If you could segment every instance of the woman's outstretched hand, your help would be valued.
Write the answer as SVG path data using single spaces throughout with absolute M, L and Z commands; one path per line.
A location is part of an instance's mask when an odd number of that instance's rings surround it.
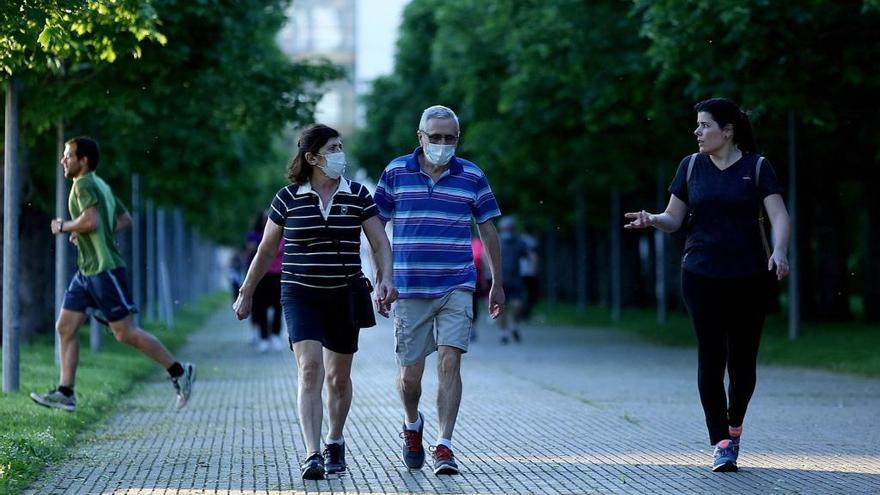
M 632 220 L 623 226 L 626 229 L 645 229 L 653 226 L 653 215 L 648 213 L 644 210 L 640 210 L 642 211 L 625 213 L 625 218 Z

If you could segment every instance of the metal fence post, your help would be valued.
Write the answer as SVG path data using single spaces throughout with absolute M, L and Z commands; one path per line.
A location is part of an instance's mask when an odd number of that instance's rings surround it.
M 132 249 L 131 280 L 132 293 L 135 305 L 143 310 L 143 295 L 142 291 L 143 275 L 141 242 L 142 243 L 141 227 L 140 204 L 140 182 L 138 174 L 132 174 L 131 181 L 132 196 L 131 203 L 131 215 L 132 219 L 131 234 Z M 137 312 L 134 316 L 135 324 L 139 326 L 140 316 Z
M 56 317 L 60 314 L 63 304 L 64 296 L 68 281 L 68 272 L 67 249 L 68 235 L 57 235 L 55 239 L 55 313 Z M 55 217 L 64 219 L 68 214 L 67 210 L 68 190 L 66 179 L 62 168 L 56 161 L 54 165 L 56 169 L 56 194 Z M 63 121 L 59 119 L 56 123 L 56 160 L 62 156 L 64 149 L 64 128 Z M 56 366 L 60 367 L 60 336 L 53 328 L 54 340 L 54 358 Z
M 19 300 L 18 291 L 19 247 L 19 196 L 18 117 L 17 82 L 11 77 L 7 82 L 5 120 L 4 177 L 3 272 L 2 276 L 3 290 L 2 298 L 3 388 L 3 392 L 15 392 L 19 390 L 19 336 L 18 313 Z
M 157 320 L 158 316 L 157 279 L 158 275 L 156 253 L 156 216 L 155 207 L 152 201 L 148 200 L 146 204 L 146 273 L 147 291 L 145 304 L 147 311 L 146 315 L 148 319 Z

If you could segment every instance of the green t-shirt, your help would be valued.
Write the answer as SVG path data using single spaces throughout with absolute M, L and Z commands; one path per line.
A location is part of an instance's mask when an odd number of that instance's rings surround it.
M 86 234 L 77 234 L 78 257 L 77 262 L 80 271 L 83 275 L 90 276 L 126 265 L 115 243 L 114 234 L 117 223 L 117 217 L 127 212 L 123 204 L 116 198 L 107 184 L 92 171 L 82 176 L 74 179 L 69 196 L 69 207 L 71 218 L 77 218 L 89 207 L 96 207 L 99 215 L 99 224 L 96 230 Z

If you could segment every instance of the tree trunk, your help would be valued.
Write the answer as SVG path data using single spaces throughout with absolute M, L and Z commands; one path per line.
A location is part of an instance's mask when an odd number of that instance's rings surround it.
M 558 235 L 555 225 L 550 225 L 547 232 L 545 245 L 546 249 L 544 256 L 542 257 L 543 263 L 543 272 L 546 278 L 546 282 L 545 293 L 548 304 L 552 307 L 558 302 L 558 278 L 556 258 L 556 247 Z
M 800 290 L 799 279 L 800 275 L 798 233 L 798 226 L 797 222 L 798 216 L 796 148 L 796 124 L 794 111 L 790 111 L 788 115 L 788 151 L 789 171 L 788 208 L 791 221 L 791 232 L 789 257 L 790 269 L 788 284 L 788 335 L 790 340 L 794 340 L 799 336 L 800 314 Z
M 621 246 L 621 213 L 620 195 L 619 191 L 616 187 L 611 194 L 611 209 L 610 238 L 611 242 L 610 251 L 611 277 L 611 315 L 613 321 L 619 321 L 621 317 L 622 303 L 622 279 Z
M 865 318 L 870 321 L 880 321 L 880 174 L 875 167 L 867 167 L 869 176 L 865 182 L 865 192 L 867 217 L 865 239 L 866 245 L 865 250 L 864 287 L 863 300 L 865 311 Z
M 659 324 L 665 324 L 667 320 L 667 289 L 668 285 L 667 276 L 666 234 L 658 229 L 654 229 L 654 238 L 655 294 L 656 309 L 657 315 L 656 317 Z M 666 195 L 662 174 L 663 166 L 658 164 L 656 186 L 656 211 L 663 211 L 664 207 L 663 203 Z
M 577 307 L 579 311 L 586 311 L 587 307 L 588 276 L 587 267 L 588 262 L 587 249 L 586 202 L 584 188 L 579 186 L 575 191 L 576 203 L 576 210 L 577 219 L 575 227 L 575 242 L 576 248 L 575 253 L 576 281 L 576 297 Z
M 3 388 L 3 392 L 17 392 L 19 388 L 19 326 L 18 317 L 19 301 L 18 297 L 19 239 L 19 231 L 18 227 L 20 207 L 19 201 L 18 156 L 18 105 L 16 81 L 11 77 L 7 82 L 5 116 L 4 177 L 3 219 L 3 292 L 2 296 Z
M 63 300 L 68 281 L 68 241 L 66 235 L 58 235 L 55 240 L 55 315 L 59 315 L 62 308 Z M 56 162 L 54 166 L 56 170 L 56 201 L 55 216 L 61 218 L 68 218 L 68 192 L 67 181 L 64 175 L 63 168 Z M 64 124 L 60 118 L 56 124 L 56 161 L 62 156 L 64 148 Z M 54 331 L 55 337 L 55 360 L 56 366 L 60 366 L 60 336 Z

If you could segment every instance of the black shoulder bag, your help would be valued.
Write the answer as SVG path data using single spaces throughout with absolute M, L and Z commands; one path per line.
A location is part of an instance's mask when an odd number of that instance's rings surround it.
M 348 280 L 349 304 L 349 313 L 352 321 L 357 328 L 368 328 L 376 325 L 375 315 L 373 309 L 371 294 L 373 291 L 373 287 L 369 279 L 362 275 L 359 277 L 353 277 Z
M 362 274 L 346 278 L 348 297 L 348 316 L 356 328 L 368 328 L 376 325 L 375 315 L 372 302 L 371 294 L 373 291 L 373 286 L 369 279 Z M 342 258 L 338 238 L 335 242 L 337 249 L 337 254 Z M 346 266 L 343 260 L 343 269 Z

